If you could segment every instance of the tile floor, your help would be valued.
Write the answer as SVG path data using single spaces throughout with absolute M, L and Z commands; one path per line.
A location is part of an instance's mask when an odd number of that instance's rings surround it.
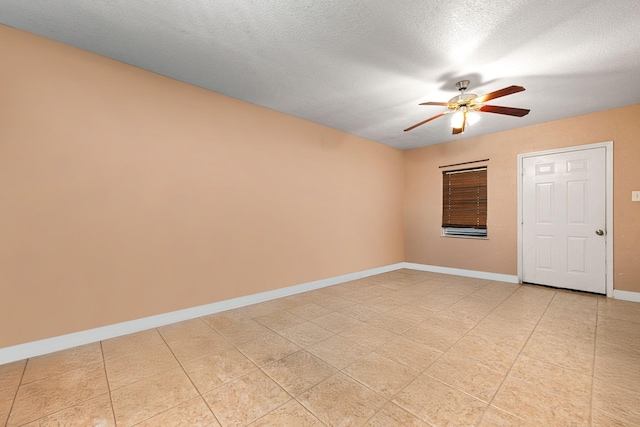
M 400 270 L 51 354 L 0 366 L 0 425 L 27 426 L 304 426 L 640 426 L 640 304 L 542 287 L 511 284 L 407 270 Z

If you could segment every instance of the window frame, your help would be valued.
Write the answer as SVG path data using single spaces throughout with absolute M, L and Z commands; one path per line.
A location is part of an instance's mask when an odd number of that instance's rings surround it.
M 442 236 L 447 237 L 482 239 L 488 239 L 488 166 L 475 167 L 442 171 L 442 217 L 441 228 Z

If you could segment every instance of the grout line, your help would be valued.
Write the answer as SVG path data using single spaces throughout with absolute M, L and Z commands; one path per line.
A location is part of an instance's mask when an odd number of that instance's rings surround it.
M 505 381 L 509 375 L 515 364 L 522 354 L 523 350 L 526 346 L 542 318 L 548 309 L 549 306 L 557 294 L 557 291 L 553 291 L 553 296 L 549 300 L 546 305 L 545 309 L 540 316 L 528 336 L 524 343 L 518 352 L 511 365 L 507 371 L 487 406 L 491 407 L 496 396 L 502 387 Z M 525 422 L 529 421 L 524 420 L 519 416 L 508 411 L 502 408 L 497 408 Z M 523 289 L 522 285 L 519 289 Z M 510 296 L 516 293 L 514 292 Z
M 105 379 L 107 383 L 109 399 L 113 418 L 114 422 L 114 424 L 117 424 L 117 420 L 113 403 L 112 392 L 108 374 L 106 368 L 106 361 L 104 353 L 103 344 L 102 340 L 99 343 L 103 361 L 103 367 L 105 375 Z
M 22 370 L 22 373 L 20 377 L 20 381 L 19 381 L 15 391 L 11 406 L 10 405 L 9 411 L 7 415 L 7 419 L 5 425 L 8 426 L 15 404 L 17 397 L 19 389 L 22 387 L 22 382 L 24 378 L 25 372 L 26 374 L 26 369 L 30 359 L 27 359 Z
M 596 354 L 597 350 L 598 322 L 600 310 L 599 311 L 601 299 L 598 297 L 596 308 L 596 318 L 594 332 L 594 347 L 593 362 L 591 380 L 590 400 L 589 415 L 589 421 L 591 425 L 593 422 L 593 400 L 594 394 L 595 374 Z

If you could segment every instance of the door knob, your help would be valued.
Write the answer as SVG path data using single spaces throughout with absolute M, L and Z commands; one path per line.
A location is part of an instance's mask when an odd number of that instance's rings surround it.
M 595 233 L 599 236 L 600 236 L 604 235 L 604 231 L 600 229 L 598 231 L 597 229 Z

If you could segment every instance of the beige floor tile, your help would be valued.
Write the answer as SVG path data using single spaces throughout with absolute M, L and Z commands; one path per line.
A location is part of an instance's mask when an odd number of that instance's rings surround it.
M 389 311 L 367 320 L 368 323 L 396 334 L 401 334 L 420 323 L 413 320 L 408 319 L 392 311 Z
M 301 350 L 263 367 L 263 371 L 289 393 L 294 397 L 329 377 L 336 372 L 336 368 L 329 365 L 317 357 L 305 350 Z
M 508 299 L 491 312 L 492 315 L 502 317 L 506 323 L 507 322 L 512 319 L 518 321 L 526 322 L 535 325 L 541 318 L 545 310 L 546 306 L 529 306 L 525 303 L 510 303 Z
M 321 306 L 314 303 L 306 303 L 306 304 L 292 308 L 287 311 L 294 314 L 307 320 L 311 320 L 320 317 L 330 314 L 333 311 Z
M 17 389 L 17 388 L 7 388 L 3 390 L 0 390 L 0 425 L 5 425 L 6 422 L 9 416 L 10 411 L 13 404 Z
M 514 293 L 520 286 L 516 284 L 512 284 L 503 282 L 498 282 L 494 281 L 487 284 L 487 285 L 477 290 L 469 296 L 482 301 L 498 304 Z
M 500 305 L 494 294 L 492 299 L 485 299 L 481 298 L 482 294 L 479 294 L 483 289 L 477 290 L 458 301 L 449 308 L 449 310 L 460 312 L 470 311 L 487 314 Z
M 555 395 L 568 399 L 577 399 L 581 400 L 586 404 L 590 404 L 591 397 L 592 379 L 590 375 L 585 375 L 551 363 L 540 361 L 523 355 L 519 356 L 508 375 L 521 380 L 541 388 Z
M 341 332 L 352 327 L 355 327 L 363 322 L 348 316 L 341 314 L 337 312 L 333 312 L 325 316 L 319 317 L 310 321 L 317 325 L 322 327 L 336 334 Z
M 390 292 L 390 290 L 381 285 L 368 285 L 366 291 L 364 287 L 348 289 L 346 289 L 337 296 L 349 300 L 358 304 L 366 303 L 369 300 L 382 296 L 388 295 Z M 344 308 L 337 311 L 344 311 Z
M 617 419 L 612 416 L 602 413 L 596 410 L 592 410 L 591 427 L 637 427 L 636 423 L 627 422 Z
M 368 421 L 364 426 L 371 427 L 391 427 L 395 426 L 410 427 L 429 427 L 429 425 L 391 402 L 389 402 Z
M 215 329 L 221 329 L 241 321 L 250 319 L 247 314 L 243 313 L 241 309 L 233 309 L 231 310 L 225 311 L 205 316 L 204 315 L 201 319 L 211 327 Z
M 565 309 L 573 311 L 597 311 L 599 300 L 603 298 L 602 296 L 594 295 L 585 293 L 559 289 L 554 296 L 549 306 L 550 309 L 556 308 Z
M 252 319 L 243 321 L 239 322 L 218 330 L 218 333 L 228 340 L 228 341 L 237 346 L 255 340 L 265 337 L 273 336 L 274 332 Z
M 566 335 L 546 334 L 541 333 L 539 334 L 534 333 L 528 341 L 521 353 L 529 357 L 562 366 L 571 370 L 587 375 L 591 375 L 593 371 L 595 344 L 593 340 L 576 337 L 570 337 Z
M 408 303 L 422 309 L 428 311 L 435 313 L 439 312 L 449 307 L 464 297 L 460 295 L 439 295 L 420 298 Z
M 517 300 L 524 301 L 528 303 L 538 303 L 546 305 L 550 302 L 558 291 L 564 292 L 564 291 L 542 286 L 524 284 L 516 290 L 512 296 Z
M 454 356 L 474 361 L 486 367 L 505 375 L 509 370 L 518 356 L 520 349 L 516 342 L 506 341 L 506 346 L 503 341 L 497 343 L 493 341 L 493 337 L 469 334 L 461 339 L 451 347 L 448 353 Z
M 483 402 L 448 386 L 432 378 L 422 374 L 398 394 L 393 402 L 409 412 L 417 416 L 422 420 L 433 425 L 472 426 L 478 422 L 483 414 L 487 405 Z
M 449 328 L 445 326 L 438 326 L 430 324 L 429 319 L 403 333 L 405 337 L 441 351 L 446 351 L 450 348 L 468 332 L 466 329 L 461 329 Z
M 168 343 L 173 341 L 177 341 L 209 334 L 212 332 L 212 328 L 200 318 L 198 318 L 189 320 L 156 328 L 163 338 Z
M 335 335 L 310 347 L 306 350 L 323 360 L 330 365 L 338 369 L 342 369 L 368 353 L 372 350 L 360 345 L 346 338 L 339 335 Z
M 420 372 L 424 371 L 428 367 L 443 354 L 443 352 L 425 345 L 401 336 L 399 336 L 377 348 L 375 352 Z
M 596 330 L 595 319 L 593 321 L 589 321 L 571 318 L 566 318 L 562 315 L 555 316 L 545 314 L 536 326 L 535 333 L 536 335 L 541 333 L 546 334 L 560 334 L 567 335 L 571 337 L 577 336 L 593 338 L 595 335 Z
M 334 335 L 333 333 L 311 322 L 307 322 L 285 329 L 279 332 L 283 337 L 302 347 L 309 347 Z
M 397 308 L 407 303 L 401 299 L 385 296 L 380 296 L 375 298 L 370 299 L 364 302 L 364 304 L 383 313 Z
M 510 413 L 531 424 L 543 426 L 579 426 L 588 425 L 590 413 L 589 405 L 580 399 L 569 399 L 560 397 L 534 385 L 513 377 L 508 376 L 498 391 L 492 403 L 493 406 Z
M 397 335 L 372 325 L 364 323 L 348 329 L 340 333 L 340 335 L 352 341 L 357 344 L 371 349 L 375 349 L 380 346 L 393 339 Z
M 358 360 L 343 370 L 343 372 L 360 382 L 384 397 L 388 399 L 392 398 L 402 389 L 418 376 L 420 372 L 412 369 L 395 361 L 373 352 Z
M 338 311 L 345 315 L 353 318 L 360 321 L 366 321 L 380 314 L 381 312 L 380 310 L 370 306 L 363 304 L 355 304 Z
M 245 306 L 239 309 L 243 313 L 252 318 L 268 315 L 282 310 L 282 308 L 277 300 L 271 300 L 260 303 Z
M 286 311 L 279 311 L 264 316 L 260 316 L 255 318 L 255 320 L 270 329 L 274 331 L 279 331 L 296 325 L 302 323 L 303 323 L 307 320 L 290 312 Z
M 139 424 L 135 427 L 163 427 L 167 426 L 176 427 L 180 426 L 189 427 L 219 427 L 220 425 L 209 408 L 200 396 L 182 403 L 168 410 L 150 418 Z
M 115 426 L 115 422 L 109 394 L 107 393 L 86 401 L 77 405 L 72 406 L 28 424 L 23 427 L 49 427 L 72 426 L 91 426 L 110 427 Z
M 148 348 L 134 353 L 130 353 L 114 358 L 106 360 L 105 364 L 110 390 L 114 390 L 121 387 L 179 366 L 178 362 L 169 348 L 164 343 L 158 346 Z
M 283 390 L 280 386 L 261 371 L 257 370 L 236 380 L 221 386 L 203 395 L 203 397 L 222 426 L 246 425 L 265 415 L 290 400 L 291 396 Z
M 383 406 L 387 403 L 387 400 L 344 374 L 338 373 L 300 395 L 297 400 L 325 424 L 336 426 L 361 426 Z
M 22 360 L 11 363 L 0 365 L 0 390 L 9 389 L 16 390 L 21 381 L 25 368 L 27 360 Z
M 608 416 L 636 426 L 640 425 L 640 392 L 620 387 L 614 384 L 603 382 L 599 380 L 594 380 L 593 389 L 592 407 L 594 411 L 598 411 Z
M 316 300 L 314 303 L 325 308 L 332 311 L 339 311 L 355 304 L 356 302 L 338 297 L 329 296 Z
M 122 356 L 126 354 L 133 353 L 152 347 L 164 344 L 164 341 L 156 329 L 151 329 L 102 341 L 102 348 L 105 360 L 116 357 Z
M 441 312 L 435 314 L 427 319 L 423 324 L 443 328 L 449 329 L 453 331 L 468 332 L 479 322 L 477 320 L 462 316 L 458 313 L 454 313 L 447 309 L 446 309 Z
M 638 327 L 638 322 L 633 322 L 633 321 L 602 317 L 598 319 L 597 326 L 597 337 L 598 341 L 611 342 L 626 342 L 632 344 L 637 344 L 640 340 L 640 327 Z
M 101 363 L 103 359 L 100 343 L 98 342 L 69 349 L 28 359 L 22 380 L 22 384 L 26 384 L 34 381 L 68 372 L 87 365 L 95 363 Z
M 325 425 L 321 422 L 300 404 L 294 400 L 290 400 L 290 401 L 257 420 L 248 426 L 253 427 L 293 426 L 298 427 L 320 427 Z
M 596 357 L 607 357 L 614 358 L 620 355 L 633 358 L 640 358 L 640 340 L 636 341 L 627 337 L 619 336 L 614 337 L 614 336 L 605 337 L 597 333 L 596 338 Z
M 504 379 L 504 375 L 496 371 L 490 369 L 474 361 L 457 357 L 446 352 L 426 370 L 425 374 L 430 376 L 456 389 L 464 392 L 485 402 L 490 402 Z
M 505 412 L 497 408 L 490 406 L 485 413 L 477 427 L 535 427 L 528 424 L 524 421 L 511 414 Z
M 196 397 L 198 393 L 188 377 L 181 368 L 175 368 L 112 391 L 112 402 L 116 420 L 117 426 L 131 426 L 164 412 L 186 401 Z
M 301 349 L 299 346 L 279 335 L 275 334 L 266 338 L 261 338 L 238 346 L 238 349 L 258 366 L 263 366 L 278 360 Z
M 599 319 L 606 318 L 616 319 L 629 321 L 637 323 L 640 323 L 640 305 L 636 302 L 623 301 L 610 298 L 602 298 L 598 300 L 598 315 Z
M 443 310 L 440 314 L 444 314 L 463 319 L 466 319 L 473 327 L 489 314 L 494 308 L 492 304 L 484 303 L 478 303 L 474 304 L 466 303 L 469 297 L 466 298 Z
M 612 360 L 619 364 L 624 364 L 628 361 L 634 361 L 640 359 L 640 344 L 629 340 L 606 341 L 596 339 L 596 347 L 595 354 L 596 362 L 599 358 Z
M 477 324 L 469 334 L 491 337 L 493 342 L 503 342 L 504 346 L 506 341 L 511 341 L 521 349 L 534 330 L 535 324 L 526 321 L 514 319 L 506 319 L 500 316 L 491 313 Z
M 168 343 L 169 347 L 177 359 L 183 364 L 192 360 L 203 357 L 209 354 L 218 353 L 233 348 L 233 345 L 215 331 L 211 330 L 200 335 L 188 337 L 181 340 L 175 340 Z
M 594 378 L 606 382 L 614 384 L 640 392 L 640 355 L 629 354 L 624 352 L 610 353 L 606 356 L 600 356 L 597 351 L 594 366 Z
M 557 291 L 558 290 L 532 285 L 527 285 L 525 284 L 521 286 L 511 295 L 504 301 L 511 305 L 521 304 L 522 306 L 537 307 L 547 307 L 553 298 Z
M 297 294 L 291 295 L 281 298 L 283 300 L 287 301 L 288 305 L 284 310 L 288 311 L 309 303 L 313 303 L 313 301 L 318 297 L 314 297 L 312 292 L 302 292 Z
M 420 323 L 426 320 L 435 314 L 435 312 L 428 310 L 409 304 L 405 304 L 393 309 L 388 312 L 390 314 L 395 314 L 407 320 L 413 321 L 416 324 Z
M 187 362 L 183 366 L 185 371 L 200 393 L 204 393 L 213 389 L 223 384 L 241 377 L 253 371 L 257 370 L 257 366 L 235 348 L 231 348 L 221 352 L 210 354 L 204 357 Z
M 555 303 L 555 305 L 553 300 L 552 302 L 547 308 L 541 319 L 542 320 L 553 320 L 559 323 L 569 322 L 584 323 L 591 325 L 595 324 L 597 317 L 597 310 L 585 308 L 579 305 L 571 304 L 569 303 L 566 307 L 559 303 Z
M 39 419 L 68 407 L 73 406 L 108 392 L 107 380 L 105 374 L 104 365 L 99 362 L 54 376 L 49 376 L 43 379 L 19 386 L 11 414 L 9 418 L 8 426 L 15 426 Z

